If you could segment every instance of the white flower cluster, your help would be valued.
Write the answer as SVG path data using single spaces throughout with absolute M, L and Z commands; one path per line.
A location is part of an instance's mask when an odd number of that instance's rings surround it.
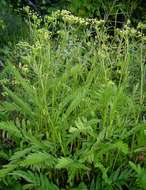
M 142 33 L 139 31 L 133 28 L 126 25 L 125 25 L 124 29 L 119 29 L 117 28 L 116 30 L 117 34 L 118 34 L 122 37 L 128 36 L 131 37 L 142 37 Z
M 140 22 L 137 27 L 137 29 L 145 30 L 146 28 L 146 24 L 145 24 L 141 22 Z
M 91 19 L 87 18 L 83 18 L 75 16 L 69 11 L 65 10 L 61 10 L 63 11 L 56 11 L 52 16 L 56 18 L 61 17 L 65 23 L 72 24 L 76 24 L 84 26 L 90 25 L 99 26 L 104 24 L 106 22 L 103 20 Z
M 116 30 L 118 34 L 122 37 L 127 36 L 132 37 L 136 37 L 140 38 L 138 37 L 143 37 L 143 33 L 140 31 L 138 30 L 140 29 L 144 29 L 145 26 L 146 28 L 146 25 L 142 24 L 144 23 L 139 23 L 136 30 L 135 28 L 134 28 L 129 25 L 131 25 L 131 21 L 129 20 L 128 20 L 123 29 L 119 29 L 117 28 Z

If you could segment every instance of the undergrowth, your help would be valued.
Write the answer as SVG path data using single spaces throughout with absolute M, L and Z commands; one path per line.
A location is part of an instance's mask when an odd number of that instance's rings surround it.
M 49 16 L 45 16 L 43 21 L 27 9 L 29 19 L 25 22 L 29 29 L 29 38 L 24 40 L 19 40 L 9 54 L 5 59 L 5 66 L 1 72 L 1 85 L 3 86 L 0 105 L 0 144 L 1 148 L 0 155 L 0 189 L 54 190 L 62 189 L 77 190 L 117 190 L 128 189 L 132 190 L 141 189 L 146 189 L 145 147 L 146 143 L 145 104 L 145 37 L 142 32 L 142 24 L 138 29 L 130 28 L 130 21 L 121 30 L 115 28 L 113 35 L 110 35 L 102 20 L 98 21 L 95 19 L 85 19 L 73 16 L 69 11 L 58 11 Z

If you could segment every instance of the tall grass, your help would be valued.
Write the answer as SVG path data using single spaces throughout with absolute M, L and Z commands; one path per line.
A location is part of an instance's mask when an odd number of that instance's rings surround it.
M 0 121 L 1 137 L 1 143 L 3 148 L 0 154 L 4 164 L 1 164 L 0 177 L 0 184 L 1 188 L 14 189 L 37 189 L 41 190 L 74 189 L 94 189 L 99 190 L 114 189 L 136 189 L 140 188 L 145 189 L 145 167 L 136 166 L 137 163 L 144 165 L 144 158 L 140 157 L 145 151 L 145 132 L 146 128 L 144 116 L 145 89 L 144 86 L 144 36 L 139 32 L 126 25 L 123 30 L 115 29 L 113 37 L 108 34 L 103 22 L 90 19 L 81 19 L 72 15 L 69 12 L 64 11 L 57 12 L 50 17 L 46 17 L 45 26 L 41 29 L 39 28 L 40 20 L 33 14 L 33 22 L 29 24 L 32 41 L 25 42 L 21 41 L 17 44 L 11 56 L 7 61 L 6 68 L 12 72 L 8 75 L 9 85 L 3 87 L 4 91 L 5 101 L 1 102 L 0 107 L 1 112 L 6 116 Z M 138 178 L 134 172 L 137 172 Z

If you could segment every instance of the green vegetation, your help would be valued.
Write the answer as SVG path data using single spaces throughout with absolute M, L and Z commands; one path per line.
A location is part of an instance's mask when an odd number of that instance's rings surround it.
M 92 14 L 80 15 L 77 11 L 78 17 L 66 10 L 60 10 L 41 16 L 36 13 L 27 6 L 22 10 L 18 9 L 20 2 L 15 3 L 17 10 L 2 1 L 0 8 L 0 122 L 0 190 L 115 190 L 146 190 L 146 184 L 146 72 L 145 63 L 146 47 L 145 24 L 139 20 L 136 25 L 128 19 L 119 29 L 115 22 L 110 30 L 108 23 L 109 19 L 103 19 L 92 18 Z M 80 6 L 76 0 L 71 4 L 67 4 L 73 12 L 77 9 L 76 5 Z M 100 8 L 104 5 L 107 11 L 109 5 L 99 2 Z M 94 7 L 93 1 L 90 7 Z M 84 3 L 88 1 L 80 1 Z

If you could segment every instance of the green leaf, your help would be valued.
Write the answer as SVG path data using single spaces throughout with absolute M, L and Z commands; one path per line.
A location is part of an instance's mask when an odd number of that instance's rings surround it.
M 4 87 L 5 90 L 12 99 L 17 106 L 18 106 L 22 113 L 23 113 L 29 116 L 33 117 L 34 116 L 33 113 L 32 108 L 31 110 L 30 105 L 23 101 L 22 98 L 18 97 L 15 93 L 8 89 L 9 88 Z
M 12 163 L 13 162 L 18 161 L 18 160 L 23 158 L 26 154 L 31 153 L 29 152 L 33 149 L 31 148 L 27 148 L 23 150 L 17 151 L 12 155 L 10 159 Z
M 80 183 L 81 184 L 77 187 L 69 189 L 71 190 L 88 190 L 86 185 L 84 183 Z
M 7 164 L 9 165 L 4 165 L 2 169 L 0 171 L 0 178 L 3 178 L 7 176 L 8 174 L 14 170 L 16 170 L 14 169 L 18 167 L 17 166 L 12 164 Z
M 0 129 L 4 130 L 5 131 L 11 136 L 15 138 L 21 139 L 22 137 L 22 135 L 20 131 L 15 125 L 13 122 L 0 122 Z
M 28 155 L 25 159 L 25 160 L 22 161 L 20 165 L 27 167 L 30 166 L 38 166 L 39 164 L 43 164 L 45 166 L 53 167 L 55 165 L 56 159 L 51 155 L 47 153 L 43 152 L 34 152 L 36 153 L 32 153 Z
M 25 171 L 19 170 L 17 170 L 13 172 L 12 171 L 11 175 L 16 177 L 17 179 L 21 178 L 25 180 L 25 181 L 29 183 L 27 184 L 25 184 L 24 187 L 28 189 L 31 187 L 39 189 L 38 188 L 40 189 L 38 190 L 59 190 L 59 188 L 54 184 L 48 180 L 47 176 L 40 174 L 38 174 L 34 172 L 28 171 L 30 170 Z
M 63 158 L 58 159 L 58 162 L 56 166 L 57 169 L 63 169 L 61 168 L 72 169 L 70 168 L 77 169 L 81 169 L 86 170 L 89 168 L 85 166 L 82 162 L 83 161 L 78 160 L 74 160 L 70 158 L 66 157 L 61 157 Z

